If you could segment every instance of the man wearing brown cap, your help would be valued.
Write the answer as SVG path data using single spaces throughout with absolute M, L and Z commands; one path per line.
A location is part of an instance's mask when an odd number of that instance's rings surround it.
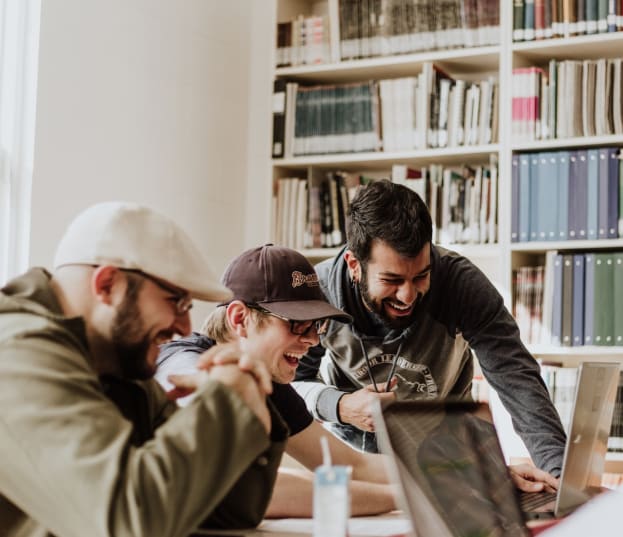
M 157 378 L 176 395 L 185 394 L 180 388 L 184 383 L 183 373 L 195 373 L 198 364 L 206 365 L 237 360 L 240 352 L 251 352 L 263 358 L 272 376 L 273 390 L 270 398 L 288 425 L 291 434 L 285 451 L 311 470 L 322 463 L 320 437 L 326 435 L 334 463 L 352 465 L 354 480 L 351 489 L 352 513 L 356 515 L 385 512 L 395 507 L 393 495 L 386 479 L 382 456 L 358 452 L 325 431 L 309 414 L 302 399 L 289 384 L 294 378 L 299 358 L 317 344 L 330 319 L 350 323 L 350 316 L 330 305 L 321 293 L 316 273 L 304 256 L 294 250 L 270 245 L 249 249 L 230 262 L 221 281 L 233 291 L 233 298 L 223 303 L 208 317 L 201 332 L 162 346 L 158 360 L 159 368 Z M 312 516 L 312 474 L 307 471 L 283 470 L 279 473 L 267 515 L 283 517 Z M 167 383 L 167 378 L 174 381 L 177 388 Z M 180 404 L 186 404 L 189 400 L 184 398 Z M 187 385 L 192 388 L 192 378 Z
M 169 401 L 153 378 L 159 344 L 190 331 L 189 311 L 193 298 L 216 301 L 230 300 L 231 293 L 220 285 L 187 235 L 169 219 L 149 209 L 133 204 L 112 202 L 95 205 L 79 215 L 69 227 L 57 249 L 53 273 L 37 267 L 9 282 L 0 292 L 0 472 L 0 532 L 4 536 L 185 536 L 207 519 L 212 526 L 251 526 L 263 517 L 287 433 L 284 423 L 265 398 L 272 388 L 264 363 L 244 353 L 240 364 L 214 365 L 207 380 L 205 372 L 196 376 L 197 396 L 184 410 Z

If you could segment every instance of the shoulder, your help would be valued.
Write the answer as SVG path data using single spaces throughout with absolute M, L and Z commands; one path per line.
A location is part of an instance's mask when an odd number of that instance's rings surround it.
M 78 365 L 82 368 L 88 369 L 87 362 L 88 351 L 83 336 L 84 325 L 82 319 L 59 319 L 58 322 L 48 317 L 30 312 L 21 311 L 12 313 L 3 313 L 0 317 L 0 354 L 6 352 L 11 354 L 13 363 L 19 362 L 26 368 L 26 362 L 32 364 L 36 363 L 53 369 L 74 368 Z M 19 359 L 15 358 L 19 354 Z

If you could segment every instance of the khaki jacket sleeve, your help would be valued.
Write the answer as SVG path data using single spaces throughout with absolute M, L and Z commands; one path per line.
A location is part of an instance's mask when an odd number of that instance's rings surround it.
M 52 533 L 64 537 L 108 537 L 124 535 L 151 537 L 186 536 L 217 507 L 244 472 L 269 450 L 271 444 L 260 422 L 238 396 L 218 382 L 210 382 L 189 406 L 176 412 L 156 430 L 154 438 L 137 448 L 130 444 L 131 425 L 102 393 L 96 377 L 77 348 L 69 345 L 62 332 L 42 334 L 39 326 L 28 334 L 3 340 L 0 350 L 0 458 L 0 493 Z
M 222 501 L 208 518 L 201 524 L 201 528 L 220 528 L 231 529 L 256 527 L 263 519 L 271 498 L 278 470 L 289 433 L 286 425 L 270 400 L 267 400 L 272 419 L 271 446 L 248 468 Z

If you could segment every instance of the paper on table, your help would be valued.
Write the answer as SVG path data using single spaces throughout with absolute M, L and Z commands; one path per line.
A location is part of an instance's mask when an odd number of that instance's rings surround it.
M 387 516 L 354 517 L 349 520 L 349 537 L 388 537 L 405 535 L 411 531 L 411 525 L 407 518 L 402 515 L 385 515 Z M 313 519 L 309 518 L 291 518 L 287 519 L 264 520 L 258 528 L 263 531 L 268 531 L 276 533 L 285 532 L 308 534 L 311 535 L 313 527 Z
M 591 535 L 598 535 L 602 537 L 621 537 L 621 513 L 623 509 L 623 487 L 615 490 L 604 492 L 591 500 L 579 509 L 561 521 L 555 526 L 540 533 L 541 537 L 585 537 Z

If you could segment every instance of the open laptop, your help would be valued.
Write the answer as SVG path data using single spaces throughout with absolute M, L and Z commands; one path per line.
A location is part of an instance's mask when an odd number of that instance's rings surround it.
M 535 518 L 551 513 L 557 517 L 563 516 L 581 505 L 602 490 L 601 483 L 604 470 L 608 439 L 611 426 L 619 378 L 619 363 L 584 362 L 580 364 L 569 432 L 566 444 L 558 493 L 551 498 L 551 502 L 533 502 L 534 498 L 548 495 L 536 493 L 523 493 L 521 499 L 523 510 Z
M 390 471 L 400 488 L 401 506 L 409 516 L 418 535 L 454 536 L 465 535 L 495 535 L 524 536 L 530 534 L 525 525 L 526 518 L 520 507 L 518 492 L 508 472 L 488 406 L 482 403 L 442 401 L 397 402 L 381 410 L 379 405 L 375 410 L 375 426 L 381 451 L 389 455 Z M 588 500 L 593 486 L 599 486 L 618 379 L 618 364 L 586 364 L 581 365 L 571 428 L 565 452 L 563 475 L 556 503 L 558 516 Z

